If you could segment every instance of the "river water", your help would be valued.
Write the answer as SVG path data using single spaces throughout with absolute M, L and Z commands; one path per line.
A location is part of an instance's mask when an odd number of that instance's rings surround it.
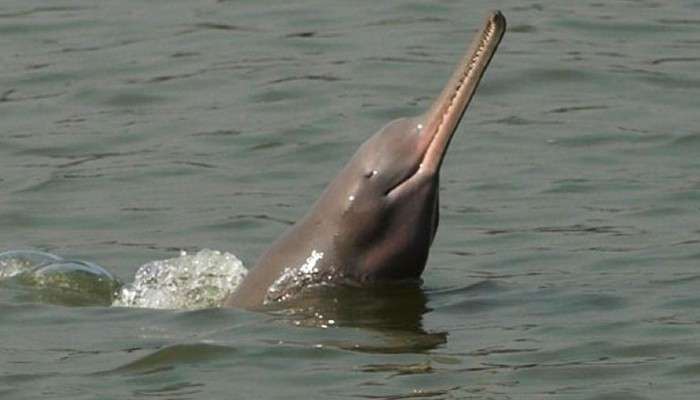
M 249 267 L 267 244 L 302 214 L 362 141 L 392 118 L 421 113 L 440 89 L 490 8 L 500 8 L 509 21 L 509 29 L 450 148 L 442 173 L 441 224 L 420 289 L 337 290 L 304 316 L 280 310 L 261 313 L 213 308 L 165 310 L 56 301 L 16 282 L 0 283 L 0 393 L 2 399 L 262 398 L 477 399 L 696 399 L 700 382 L 700 1 L 555 2 L 551 1 L 398 1 L 376 2 L 176 0 L 160 1 L 1 1 L 0 8 L 0 250 L 34 249 L 95 263 L 123 282 L 132 282 L 139 266 L 213 248 L 218 257 L 238 257 Z

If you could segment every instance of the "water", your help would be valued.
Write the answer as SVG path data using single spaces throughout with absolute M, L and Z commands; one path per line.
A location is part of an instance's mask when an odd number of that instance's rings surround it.
M 420 291 L 396 288 L 328 293 L 305 314 L 282 309 L 264 313 L 220 309 L 162 310 L 93 305 L 74 307 L 31 295 L 23 284 L 5 282 L 0 287 L 0 395 L 3 399 L 240 398 L 623 399 L 696 398 L 700 372 L 698 268 L 700 257 L 700 133 L 698 129 L 700 5 L 697 1 L 529 2 L 494 1 L 487 7 L 502 9 L 510 23 L 507 34 L 448 153 L 442 177 L 441 225 Z M 282 2 L 188 1 L 52 2 L 4 0 L 0 8 L 0 246 L 4 250 L 33 248 L 98 264 L 122 282 L 132 282 L 139 266 L 207 248 L 232 253 L 249 265 L 274 237 L 302 214 L 361 141 L 393 117 L 420 113 L 438 92 L 488 10 L 482 2 Z
M 193 255 L 189 255 L 184 252 L 179 257 L 166 260 L 158 260 L 150 262 L 140 267 L 131 283 L 119 287 L 114 295 L 112 305 L 119 307 L 141 307 L 159 309 L 194 309 L 220 307 L 223 303 L 227 295 L 235 290 L 246 275 L 247 270 L 235 255 L 204 249 Z

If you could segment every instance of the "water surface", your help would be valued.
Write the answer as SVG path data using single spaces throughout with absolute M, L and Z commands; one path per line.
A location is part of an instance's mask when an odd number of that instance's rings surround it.
M 442 175 L 441 224 L 420 292 L 335 293 L 342 305 L 318 304 L 318 313 L 304 316 L 216 309 L 170 311 L 98 306 L 71 307 L 29 297 L 22 285 L 0 285 L 0 395 L 3 399 L 242 398 L 621 399 L 696 398 L 700 373 L 700 295 L 700 159 L 699 88 L 700 4 L 696 1 L 527 2 L 419 1 L 364 2 L 274 1 L 41 2 L 5 0 L 0 8 L 0 249 L 32 248 L 99 264 L 127 283 L 141 265 L 206 248 L 235 253 L 248 267 L 269 242 L 301 215 L 362 141 L 392 118 L 421 113 L 437 94 L 490 7 L 503 9 L 510 27 L 451 146 Z

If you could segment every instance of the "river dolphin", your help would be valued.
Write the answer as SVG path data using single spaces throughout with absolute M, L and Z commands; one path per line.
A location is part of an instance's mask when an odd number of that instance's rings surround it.
M 370 285 L 374 283 L 419 279 L 424 269 L 438 225 L 439 172 L 450 141 L 506 29 L 506 20 L 500 12 L 494 11 L 487 17 L 486 22 L 440 95 L 427 112 L 420 116 L 392 121 L 361 145 L 349 162 L 330 183 L 308 213 L 291 227 L 266 250 L 237 289 L 224 300 L 225 307 L 257 308 L 291 299 L 308 287 L 329 284 Z

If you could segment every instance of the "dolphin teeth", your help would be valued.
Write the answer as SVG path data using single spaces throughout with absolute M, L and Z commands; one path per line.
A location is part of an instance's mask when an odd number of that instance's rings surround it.
M 481 40 L 477 49 L 471 59 L 471 61 L 467 66 L 462 75 L 461 79 L 458 81 L 448 104 L 440 118 L 440 121 L 437 126 L 436 131 L 439 131 L 444 123 L 446 116 L 453 107 L 455 99 L 456 99 L 464 83 L 473 73 L 476 66 L 481 59 L 485 51 L 488 44 L 491 40 L 496 30 L 496 25 L 493 21 L 489 21 L 489 23 L 485 33 Z

